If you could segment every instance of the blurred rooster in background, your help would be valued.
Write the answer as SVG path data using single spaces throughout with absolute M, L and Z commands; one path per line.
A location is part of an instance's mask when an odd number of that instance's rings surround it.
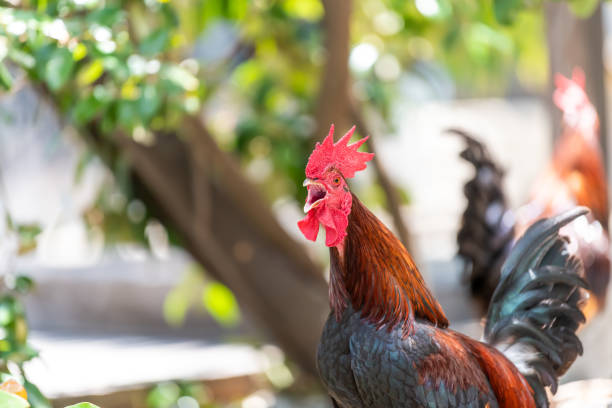
M 484 334 L 485 342 L 480 342 L 447 328 L 449 323 L 441 307 L 427 287 L 411 256 L 390 230 L 351 193 L 347 182 L 372 159 L 373 154 L 357 151 L 367 138 L 349 145 L 354 128 L 333 144 L 333 125 L 326 139 L 311 153 L 306 169 L 307 198 L 304 208 L 307 216 L 297 224 L 305 238 L 315 241 L 321 224 L 326 232 L 325 243 L 330 249 L 330 276 L 329 293 L 331 312 L 322 334 L 317 356 L 320 375 L 332 398 L 335 407 L 350 408 L 448 407 L 486 407 L 527 408 L 548 406 L 547 387 L 554 393 L 557 387 L 557 378 L 565 372 L 583 349 L 575 333 L 584 318 L 578 307 L 585 282 L 578 276 L 583 272 L 581 262 L 569 254 L 567 241 L 558 235 L 558 229 L 586 213 L 586 209 L 574 209 L 554 218 L 539 221 L 529 228 L 511 251 L 503 267 L 504 273 L 492 299 Z
M 562 234 L 570 237 L 571 249 L 584 263 L 586 279 L 592 289 L 592 293 L 583 310 L 588 320 L 604 307 L 610 275 L 610 266 L 608 220 L 608 195 L 606 175 L 599 143 L 599 123 L 596 111 L 585 93 L 585 77 L 581 69 L 575 69 L 571 79 L 558 74 L 555 79 L 556 89 L 552 99 L 563 112 L 562 134 L 559 139 L 551 162 L 534 184 L 529 202 L 514 213 L 509 210 L 502 185 L 504 172 L 494 161 L 485 146 L 465 132 L 455 129 L 449 130 L 463 138 L 467 146 L 460 156 L 475 166 L 475 176 L 465 185 L 464 190 L 468 203 L 462 217 L 462 224 L 457 236 L 459 254 L 465 261 L 465 276 L 469 281 L 472 296 L 478 301 L 484 314 L 500 277 L 501 266 L 513 245 L 514 240 L 537 220 L 558 214 L 577 205 L 586 206 L 591 210 L 591 214 L 578 220 L 562 230 Z

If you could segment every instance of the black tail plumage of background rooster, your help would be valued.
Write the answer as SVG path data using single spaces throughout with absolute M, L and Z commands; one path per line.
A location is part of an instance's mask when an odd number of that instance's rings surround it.
M 320 375 L 336 407 L 349 408 L 447 407 L 530 408 L 548 406 L 547 387 L 554 393 L 557 387 L 557 380 L 583 351 L 575 332 L 585 317 L 579 309 L 585 283 L 580 277 L 583 271 L 580 260 L 569 254 L 567 240 L 558 234 L 559 229 L 588 212 L 583 208 L 575 208 L 555 217 L 541 220 L 529 227 L 509 253 L 502 268 L 503 273 L 492 297 L 482 343 L 448 328 L 449 323 L 441 307 L 427 287 L 411 256 L 392 232 L 351 193 L 347 181 L 374 156 L 357 150 L 366 139 L 348 144 L 354 128 L 334 144 L 332 127 L 328 136 L 312 153 L 306 168 L 308 194 L 304 209 L 307 216 L 297 224 L 305 237 L 314 241 L 322 224 L 330 254 L 330 281 L 329 292 L 331 311 L 321 337 L 317 356 Z
M 585 81 L 583 71 L 576 69 L 571 79 L 556 75 L 557 88 L 553 97 L 555 103 L 563 112 L 563 129 L 551 162 L 534 184 L 529 202 L 515 212 L 510 210 L 504 193 L 503 184 L 504 171 L 495 162 L 485 146 L 466 132 L 456 129 L 448 130 L 458 135 L 465 141 L 466 147 L 460 155 L 475 167 L 475 176 L 463 187 L 468 204 L 462 216 L 461 227 L 457 235 L 458 253 L 464 261 L 464 276 L 469 281 L 471 294 L 485 313 L 500 278 L 501 267 L 518 237 L 537 220 L 558 214 L 577 205 L 585 206 L 592 210 L 590 214 L 562 230 L 562 234 L 572 241 L 571 250 L 584 262 L 585 278 L 592 289 L 592 295 L 585 304 L 583 311 L 589 320 L 604 308 L 610 275 L 610 266 L 608 220 L 608 193 L 605 172 L 599 142 L 599 124 L 597 114 L 584 91 Z

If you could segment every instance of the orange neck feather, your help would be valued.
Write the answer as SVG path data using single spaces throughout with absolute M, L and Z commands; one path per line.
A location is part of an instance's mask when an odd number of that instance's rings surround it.
M 606 175 L 602 154 L 597 137 L 590 141 L 587 136 L 567 127 L 560 139 L 553 158 L 553 165 L 556 172 L 562 179 L 571 181 L 566 183 L 574 196 L 577 205 L 587 206 L 592 210 L 595 217 L 607 231 L 608 227 L 608 197 Z
M 442 309 L 429 290 L 409 253 L 395 236 L 353 195 L 351 211 L 342 256 L 335 247 L 330 249 L 331 264 L 330 285 L 330 304 L 338 320 L 348 302 L 366 319 L 379 328 L 385 326 L 390 330 L 398 325 L 402 327 L 405 335 L 409 335 L 415 318 L 424 319 L 437 326 L 444 328 L 448 326 L 448 321 Z

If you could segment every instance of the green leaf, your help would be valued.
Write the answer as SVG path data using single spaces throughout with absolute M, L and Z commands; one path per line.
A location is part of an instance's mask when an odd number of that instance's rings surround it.
M 499 22 L 504 24 L 508 24 L 512 23 L 516 15 L 523 5 L 521 0 L 494 0 L 494 13 L 496 18 Z
M 22 311 L 20 312 L 16 312 L 14 323 L 9 327 L 12 331 L 13 339 L 16 341 L 17 349 L 15 350 L 18 355 L 15 360 L 25 361 L 29 360 L 37 355 L 39 353 L 34 349 L 26 344 L 28 333 L 28 325 L 24 315 Z
M 149 56 L 153 56 L 165 50 L 170 38 L 170 30 L 167 28 L 162 28 L 152 33 L 143 40 L 140 45 L 140 52 L 144 55 Z
M 138 117 L 137 102 L 129 100 L 120 100 L 117 107 L 118 111 L 117 119 L 120 124 L 128 128 L 135 125 L 138 121 Z
M 52 54 L 51 57 L 47 63 L 45 71 L 45 80 L 49 87 L 54 91 L 59 90 L 66 82 L 70 78 L 74 64 L 72 53 L 66 48 L 61 47 L 56 49 Z
M 74 109 L 72 113 L 73 118 L 77 124 L 84 124 L 91 120 L 97 113 L 101 111 L 104 105 L 101 101 L 94 97 L 94 95 L 90 95 L 84 100 L 78 102 Z
M 0 302 L 0 326 L 6 326 L 13 322 L 15 318 L 15 302 L 13 298 L 9 297 L 4 297 Z
M 181 291 L 175 288 L 169 292 L 164 300 L 163 311 L 164 318 L 166 322 L 173 326 L 179 327 L 183 324 L 190 306 L 190 299 L 185 296 Z
M 31 406 L 28 401 L 14 394 L 12 394 L 2 390 L 0 390 L 0 408 L 26 408 Z
M 194 91 L 198 88 L 199 84 L 198 80 L 195 76 L 185 69 L 181 67 L 177 66 L 170 66 L 163 70 L 163 77 L 171 82 L 176 85 L 187 91 Z
M 35 79 L 40 81 L 44 81 L 49 60 L 50 60 L 58 46 L 52 43 L 47 43 L 41 46 L 33 46 L 32 53 L 35 63 L 35 68 L 36 74 Z
M 16 363 L 20 364 L 24 362 L 28 361 L 39 356 L 39 352 L 28 344 L 23 344 L 25 345 L 18 346 L 16 350 L 10 353 L 9 359 Z M 22 324 L 21 327 L 27 327 L 27 323 L 25 323 L 25 319 L 21 319 Z M 24 333 L 27 335 L 27 332 Z
M 23 224 L 17 226 L 17 230 L 19 237 L 19 254 L 24 254 L 36 248 L 36 237 L 40 234 L 42 230 L 38 224 Z
M 568 2 L 569 6 L 573 13 L 582 18 L 586 18 L 592 15 L 599 3 L 599 0 L 569 0 Z
M 9 50 L 8 48 L 8 44 L 7 37 L 3 36 L 1 37 L 0 38 L 0 61 L 2 61 L 7 55 Z
M 30 382 L 26 379 L 24 382 L 24 387 L 26 391 L 28 396 L 28 400 L 32 407 L 33 408 L 52 408 L 52 406 L 48 399 L 44 396 L 37 386 Z
M 193 303 L 198 301 L 199 297 L 204 286 L 203 273 L 198 264 L 193 264 L 185 272 L 181 280 L 167 295 L 164 301 L 163 312 L 165 319 L 168 323 L 174 326 L 180 326 L 184 321 L 187 315 L 189 309 Z
M 125 12 L 121 9 L 113 6 L 105 7 L 104 8 L 93 11 L 87 14 L 86 20 L 89 25 L 94 24 L 110 27 L 121 21 L 124 16 Z
M 35 66 L 35 60 L 33 56 L 26 52 L 15 48 L 11 48 L 8 52 L 8 58 L 14 62 L 25 68 L 30 69 Z
M 220 283 L 216 282 L 211 282 L 205 287 L 202 300 L 205 307 L 212 316 L 214 318 L 223 325 L 229 326 L 237 324 L 240 319 L 240 311 L 236 300 L 232 292 L 227 287 Z
M 75 169 L 74 182 L 76 184 L 80 183 L 85 170 L 88 164 L 92 162 L 95 157 L 94 153 L 90 149 L 86 149 L 81 155 L 78 161 Z
M 26 293 L 30 291 L 34 285 L 34 284 L 33 280 L 29 277 L 24 275 L 18 275 L 16 278 L 15 284 L 15 288 L 18 292 L 22 293 Z
M 104 70 L 104 66 L 102 60 L 96 59 L 85 66 L 80 70 L 77 76 L 77 84 L 82 87 L 90 84 L 96 81 L 103 74 Z
M 79 403 L 65 407 L 66 408 L 101 408 L 96 405 L 89 402 L 81 402 Z
M 129 77 L 130 72 L 125 62 L 119 59 L 114 56 L 106 56 L 103 61 L 105 70 L 112 73 L 114 78 L 119 82 L 125 82 Z
M 85 57 L 87 55 L 88 51 L 86 46 L 82 43 L 78 43 L 74 48 L 72 52 L 73 54 L 73 58 L 75 61 L 79 61 Z
M 227 16 L 232 19 L 236 20 L 240 20 L 244 18 L 247 12 L 249 4 L 249 0 L 233 0 L 227 3 Z
M 169 408 L 175 404 L 181 393 L 180 388 L 177 384 L 169 382 L 156 385 L 149 393 L 147 397 L 147 406 L 154 408 Z
M 6 90 L 10 90 L 13 84 L 13 80 L 12 76 L 7 68 L 4 63 L 0 61 L 0 87 Z
M 283 8 L 288 15 L 292 17 L 297 18 L 303 19 L 309 21 L 316 21 L 320 19 L 324 14 L 324 10 L 320 0 L 285 0 L 283 3 Z
M 161 106 L 161 99 L 157 89 L 154 85 L 150 84 L 145 84 L 142 88 L 141 96 L 138 102 L 139 110 L 140 114 L 144 120 L 148 121 L 152 118 Z
M 260 81 L 265 74 L 265 70 L 260 61 L 255 60 L 254 58 L 243 63 L 234 71 L 233 78 L 236 83 L 240 87 L 244 89 L 248 89 L 254 86 L 256 82 Z

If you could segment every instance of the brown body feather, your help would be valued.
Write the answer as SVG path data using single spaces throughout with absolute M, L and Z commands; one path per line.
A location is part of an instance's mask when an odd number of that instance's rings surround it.
M 535 408 L 536 404 L 532 393 L 532 389 L 515 365 L 506 358 L 500 351 L 485 344 L 466 337 L 460 334 L 456 333 L 457 336 L 464 339 L 466 345 L 474 356 L 485 373 L 494 392 L 497 398 L 500 408 Z
M 444 349 L 444 354 L 435 354 L 425 359 L 419 368 L 421 384 L 427 381 L 446 384 L 452 392 L 457 387 L 465 389 L 473 386 L 484 392 L 491 387 L 501 408 L 535 408 L 535 402 L 532 395 L 532 389 L 513 363 L 506 358 L 501 352 L 483 343 L 470 338 L 462 334 L 450 331 L 436 331 L 435 339 Z M 462 371 L 466 374 L 456 375 Z
M 404 337 L 411 335 L 416 321 L 426 321 L 436 328 L 430 334 L 442 350 L 424 358 L 415 368 L 418 372 L 420 385 L 429 382 L 439 385 L 443 384 L 453 393 L 459 389 L 466 390 L 473 387 L 486 394 L 491 388 L 501 408 L 536 408 L 531 388 L 517 368 L 502 353 L 490 346 L 448 329 L 448 321 L 441 307 L 427 287 L 411 256 L 389 229 L 368 210 L 354 195 L 343 255 L 335 248 L 331 248 L 330 304 L 336 317 L 339 321 L 349 301 L 354 310 L 359 310 L 362 318 L 380 329 L 391 329 L 401 327 Z
M 344 254 L 342 258 L 335 248 L 331 248 L 331 260 L 343 267 L 330 269 L 334 271 L 330 277 L 330 298 L 331 306 L 337 317 L 341 314 L 345 305 L 343 299 L 349 298 L 355 310 L 360 310 L 363 317 L 378 327 L 385 325 L 390 329 L 402 324 L 405 336 L 410 333 L 414 318 L 424 319 L 439 327 L 444 328 L 448 326 L 448 321 L 440 305 L 430 292 L 410 255 L 401 243 L 383 223 L 379 220 L 353 195 L 352 204 L 344 247 Z M 345 276 L 333 276 L 339 274 Z

